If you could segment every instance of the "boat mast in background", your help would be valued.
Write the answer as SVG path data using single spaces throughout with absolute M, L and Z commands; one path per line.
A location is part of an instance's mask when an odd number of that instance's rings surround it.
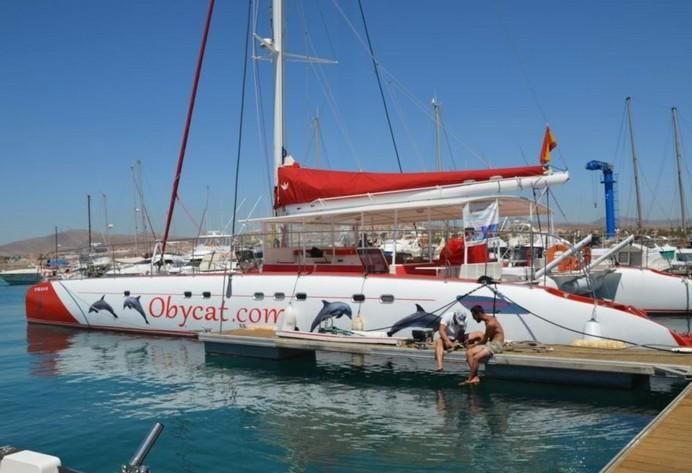
M 634 175 L 637 210 L 637 227 L 640 232 L 643 228 L 643 223 L 641 203 L 639 182 L 638 161 L 634 139 L 634 135 L 632 123 L 631 108 L 631 97 L 627 97 L 626 100 L 627 112 L 631 144 L 633 163 L 633 169 Z
M 673 127 L 675 147 L 678 181 L 681 216 L 681 224 L 683 235 L 685 239 L 687 243 L 686 214 L 686 209 L 685 198 L 682 175 L 682 162 L 681 149 L 679 137 L 679 126 L 676 107 L 672 107 L 672 111 Z
M 92 246 L 92 242 L 91 221 L 91 197 L 89 193 L 87 196 L 87 200 L 88 222 L 88 251 L 91 252 Z
M 433 96 L 432 103 L 434 113 L 435 131 L 435 153 L 437 169 L 439 171 L 443 170 L 442 158 L 441 153 L 441 125 L 440 106 L 438 101 Z

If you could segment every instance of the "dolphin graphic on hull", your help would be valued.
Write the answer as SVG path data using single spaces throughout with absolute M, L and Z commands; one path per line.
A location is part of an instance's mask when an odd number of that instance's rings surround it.
M 309 332 L 313 332 L 316 327 L 322 322 L 332 318 L 339 318 L 345 315 L 349 318 L 352 318 L 352 311 L 350 306 L 342 302 L 330 302 L 323 299 L 323 307 L 313 321 Z
M 141 296 L 130 296 L 125 299 L 123 306 L 123 309 L 134 309 L 143 317 L 146 324 L 149 324 L 146 314 L 141 304 L 140 300 Z
M 421 328 L 429 328 L 435 331 L 439 329 L 441 318 L 441 316 L 425 311 L 419 304 L 415 304 L 417 311 L 396 322 L 387 333 L 388 336 L 392 336 L 399 331 L 408 328 L 416 327 Z
M 100 299 L 92 304 L 89 308 L 88 313 L 98 313 L 102 310 L 109 312 L 114 318 L 118 318 L 114 311 L 112 307 L 105 299 L 105 294 Z

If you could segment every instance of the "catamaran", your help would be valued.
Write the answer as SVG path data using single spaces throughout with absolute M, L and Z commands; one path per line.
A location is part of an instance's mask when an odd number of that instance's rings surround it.
M 259 327 L 306 332 L 322 329 L 339 330 L 365 336 L 369 333 L 381 334 L 414 313 L 439 315 L 448 310 L 480 304 L 487 313 L 495 314 L 503 325 L 507 339 L 566 344 L 583 338 L 617 340 L 629 344 L 675 348 L 692 345 L 692 341 L 654 322 L 634 308 L 568 294 L 558 289 L 524 284 L 496 283 L 485 276 L 496 261 L 442 261 L 431 258 L 422 262 L 398 263 L 395 244 L 388 258 L 379 247 L 367 246 L 363 232 L 390 227 L 396 241 L 415 223 L 458 221 L 465 205 L 472 201 L 497 202 L 501 195 L 522 190 L 541 189 L 567 182 L 568 172 L 551 169 L 544 150 L 540 164 L 532 166 L 443 172 L 409 173 L 384 173 L 333 171 L 301 167 L 285 153 L 283 130 L 283 68 L 285 59 L 282 28 L 275 28 L 272 40 L 262 40 L 273 56 L 275 70 L 274 129 L 275 188 L 274 215 L 253 222 L 263 224 L 263 263 L 220 272 L 189 275 L 156 275 L 47 281 L 31 286 L 25 299 L 28 323 L 70 326 L 77 328 L 194 336 L 200 332 Z M 283 25 L 283 1 L 273 0 L 273 25 Z M 522 201 L 518 198 L 503 202 L 503 211 L 509 216 Z M 417 325 L 412 322 L 395 335 L 409 337 Z M 469 331 L 482 328 L 470 319 Z M 337 243 L 337 236 L 344 233 L 352 236 Z

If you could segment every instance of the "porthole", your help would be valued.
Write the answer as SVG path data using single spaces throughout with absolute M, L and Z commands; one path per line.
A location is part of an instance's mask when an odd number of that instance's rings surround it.
M 389 304 L 393 303 L 395 299 L 393 295 L 389 294 L 385 294 L 380 296 L 380 302 L 384 304 Z
M 129 292 L 131 291 L 128 290 L 124 291 L 124 295 L 125 297 L 129 297 L 131 293 Z
M 255 292 L 253 296 L 254 300 L 263 300 L 264 298 L 264 293 L 262 292 Z
M 205 291 L 202 293 L 202 297 L 206 299 L 212 298 L 211 297 L 211 292 L 209 291 Z
M 192 296 L 192 292 L 190 291 L 185 291 L 184 293 L 184 297 L 187 298 L 191 298 Z
M 281 292 L 278 292 L 274 293 L 274 299 L 277 300 L 284 300 L 285 298 L 285 293 Z
M 295 298 L 299 301 L 304 301 L 307 299 L 307 295 L 308 294 L 300 292 L 302 293 L 297 293 L 295 294 Z
M 353 302 L 364 302 L 365 300 L 365 295 L 363 294 L 354 294 L 352 297 Z

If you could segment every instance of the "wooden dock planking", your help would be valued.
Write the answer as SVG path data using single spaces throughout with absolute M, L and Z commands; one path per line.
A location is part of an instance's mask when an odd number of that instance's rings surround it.
M 668 406 L 607 465 L 603 468 L 602 473 L 663 473 L 692 471 L 692 383 L 690 383 L 669 406 Z
M 548 351 L 534 351 L 530 345 L 519 343 L 509 347 L 501 354 L 495 355 L 487 365 L 497 377 L 510 378 L 515 371 L 524 377 L 537 373 L 536 380 L 546 381 L 556 374 L 563 375 L 555 382 L 577 382 L 581 379 L 588 385 L 588 374 L 600 377 L 596 384 L 609 375 L 613 380 L 622 375 L 616 383 L 631 383 L 623 377 L 638 378 L 650 376 L 692 377 L 692 354 L 666 352 L 658 350 L 634 348 L 618 349 L 608 349 L 557 345 L 548 347 Z M 207 351 L 213 353 L 244 354 L 234 350 L 233 345 L 249 347 L 266 348 L 270 354 L 272 350 L 283 350 L 287 353 L 312 352 L 321 351 L 391 356 L 405 358 L 428 359 L 433 362 L 432 343 L 425 347 L 395 346 L 286 338 L 279 337 L 270 329 L 236 329 L 218 333 L 203 333 L 198 336 L 205 344 Z M 447 354 L 446 361 L 455 364 L 466 364 L 464 350 Z

